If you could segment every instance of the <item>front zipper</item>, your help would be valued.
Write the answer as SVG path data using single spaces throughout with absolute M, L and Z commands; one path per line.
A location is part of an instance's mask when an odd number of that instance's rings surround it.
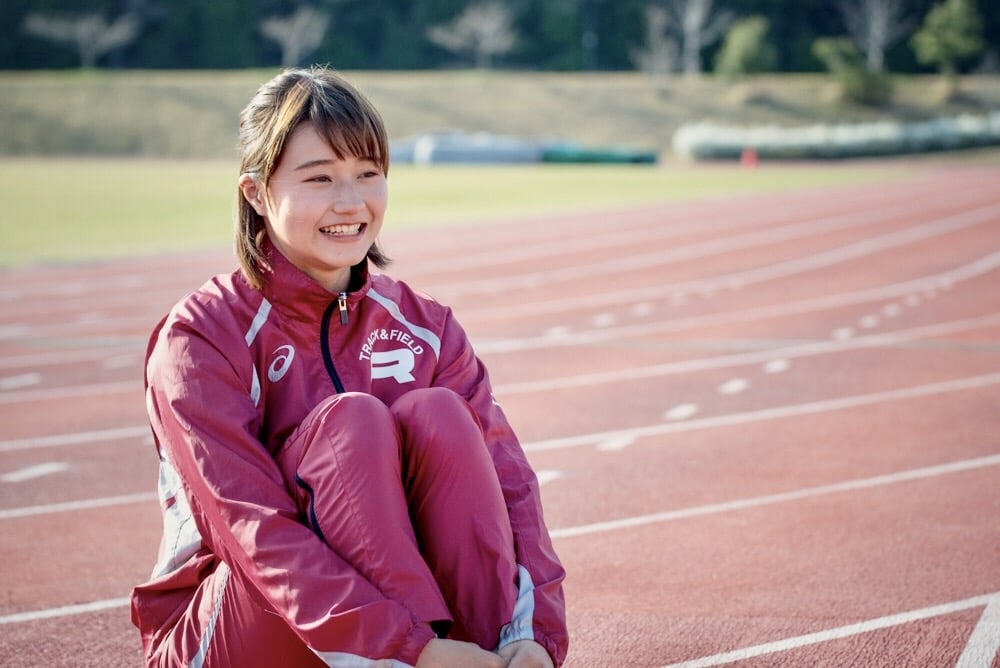
M 344 387 L 334 365 L 332 354 L 330 348 L 330 324 L 335 309 L 339 311 L 342 325 L 346 325 L 348 321 L 347 316 L 347 292 L 340 294 L 337 300 L 332 301 L 326 309 L 321 320 L 321 338 L 320 345 L 325 366 L 337 394 L 345 392 Z
M 348 294 L 345 292 L 341 292 L 337 300 L 341 325 L 344 326 L 348 324 L 348 315 L 347 302 Z

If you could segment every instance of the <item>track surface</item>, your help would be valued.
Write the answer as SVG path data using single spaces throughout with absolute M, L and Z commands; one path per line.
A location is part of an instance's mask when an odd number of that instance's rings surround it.
M 787 194 L 694 201 L 620 211 L 388 234 L 386 248 L 398 258 L 394 272 L 454 307 L 491 369 L 496 390 L 541 477 L 548 523 L 567 569 L 572 666 L 926 666 L 1000 668 L 1000 166 L 922 163 L 897 181 Z M 0 666 L 140 666 L 141 658 L 124 597 L 153 567 L 160 527 L 154 494 L 156 470 L 141 393 L 141 360 L 147 332 L 173 302 L 212 273 L 231 270 L 230 253 L 224 252 L 6 271 L 0 294 Z

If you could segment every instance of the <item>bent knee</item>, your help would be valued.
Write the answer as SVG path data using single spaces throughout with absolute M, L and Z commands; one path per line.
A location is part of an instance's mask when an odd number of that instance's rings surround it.
M 464 398 L 452 390 L 444 387 L 432 387 L 412 390 L 399 397 L 391 406 L 392 413 L 403 422 L 414 416 L 429 414 L 444 417 L 461 417 L 472 416 L 471 408 Z
M 348 447 L 352 444 L 362 442 L 370 445 L 358 450 L 377 457 L 378 443 L 385 443 L 387 448 L 395 448 L 398 440 L 394 418 L 386 405 L 380 399 L 368 394 L 352 392 L 330 396 L 315 407 L 286 441 L 278 456 L 279 462 L 286 473 L 297 468 L 305 457 L 320 455 L 339 446 Z M 321 443 L 329 447 L 315 447 Z

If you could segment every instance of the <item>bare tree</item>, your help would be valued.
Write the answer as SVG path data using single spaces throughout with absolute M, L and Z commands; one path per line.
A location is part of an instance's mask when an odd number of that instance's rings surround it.
M 321 43 L 326 33 L 331 18 L 328 13 L 307 5 L 299 6 L 291 15 L 283 17 L 272 16 L 261 21 L 260 30 L 263 35 L 275 42 L 281 47 L 282 53 L 281 59 L 283 67 L 293 67 L 301 65 L 304 59 L 312 53 Z
M 670 14 L 664 7 L 650 2 L 645 8 L 646 20 L 646 44 L 645 48 L 632 51 L 632 58 L 640 70 L 655 75 L 666 74 L 675 70 L 678 57 L 678 39 L 667 32 L 670 25 Z
M 718 41 L 736 17 L 728 10 L 713 10 L 714 0 L 666 0 L 664 6 L 670 16 L 670 24 L 679 28 L 680 33 L 682 70 L 687 77 L 699 77 L 702 71 L 701 60 L 702 49 Z
M 883 71 L 885 51 L 897 41 L 908 34 L 913 26 L 913 22 L 905 16 L 903 0 L 838 0 L 837 6 L 843 18 L 848 34 L 852 40 L 865 55 L 867 69 L 875 73 Z
M 513 12 L 501 2 L 489 1 L 470 5 L 450 24 L 434 26 L 428 29 L 427 36 L 430 41 L 453 53 L 472 55 L 477 68 L 487 68 L 491 67 L 494 56 L 505 54 L 511 50 L 516 43 L 517 36 L 513 26 Z
M 101 56 L 115 49 L 130 43 L 139 35 L 141 23 L 137 17 L 131 14 L 124 14 L 109 23 L 100 14 L 90 13 L 75 15 L 50 15 L 34 12 L 26 16 L 23 26 L 25 32 L 77 51 L 82 68 L 94 68 Z

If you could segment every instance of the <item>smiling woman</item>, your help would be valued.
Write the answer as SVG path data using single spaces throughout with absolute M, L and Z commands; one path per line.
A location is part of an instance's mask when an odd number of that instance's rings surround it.
M 152 578 L 132 589 L 132 620 L 140 632 L 147 665 L 354 667 L 386 664 L 424 668 L 557 668 L 565 658 L 568 641 L 562 585 L 565 574 L 544 525 L 537 478 L 491 390 L 488 373 L 450 309 L 378 269 L 387 263 L 376 244 L 387 206 L 388 141 L 380 114 L 363 95 L 336 73 L 320 67 L 287 70 L 263 84 L 239 117 L 241 157 L 234 244 L 239 268 L 213 277 L 178 302 L 152 333 L 146 361 L 146 403 L 159 464 L 164 533 Z
M 227 246 L 231 241 L 232 191 L 239 170 L 236 161 L 194 161 L 131 159 L 96 159 L 0 158 L 0 199 L 6 208 L 0 220 L 0 266 L 90 259 Z M 680 198 L 721 196 L 739 192 L 763 192 L 903 177 L 899 164 L 838 165 L 763 165 L 752 171 L 732 165 L 597 166 L 593 165 L 465 166 L 439 166 L 424 168 L 402 165 L 392 166 L 389 179 L 393 190 L 385 221 L 394 228 L 417 225 L 466 224 L 489 218 L 626 206 Z

